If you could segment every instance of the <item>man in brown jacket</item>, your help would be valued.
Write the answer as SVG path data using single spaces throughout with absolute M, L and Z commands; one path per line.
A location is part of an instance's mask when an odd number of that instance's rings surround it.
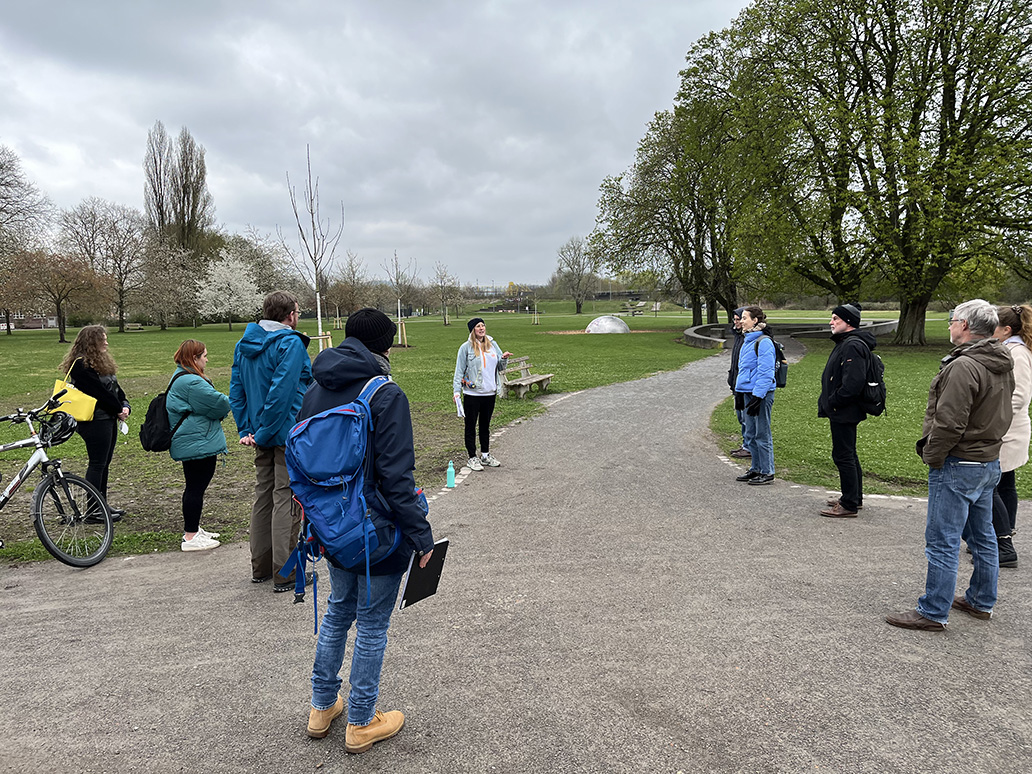
M 917 452 L 930 467 L 925 552 L 928 562 L 926 590 L 914 610 L 887 616 L 887 623 L 904 628 L 939 632 L 945 628 L 951 606 L 979 619 L 989 620 L 997 598 L 998 556 L 992 522 L 992 494 L 1000 478 L 999 449 L 1012 420 L 1011 395 L 1014 389 L 1013 362 L 1005 347 L 992 338 L 998 323 L 996 308 L 978 298 L 958 306 L 951 315 L 949 328 L 954 350 L 943 361 L 943 366 L 931 384 L 921 440 L 917 441 Z M 966 594 L 954 598 L 962 533 L 971 548 L 974 568 Z

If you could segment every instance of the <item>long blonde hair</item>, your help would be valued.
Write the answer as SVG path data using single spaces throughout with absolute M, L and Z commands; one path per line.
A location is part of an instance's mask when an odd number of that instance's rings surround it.
M 476 336 L 475 331 L 471 331 L 468 340 L 474 352 L 481 356 L 492 350 L 492 342 L 493 340 L 486 332 L 482 343 Z
M 67 373 L 76 359 L 82 359 L 83 363 L 101 375 L 114 375 L 117 371 L 117 366 L 107 350 L 103 348 L 104 341 L 106 337 L 106 328 L 102 325 L 89 325 L 81 329 L 61 364 L 60 369 Z

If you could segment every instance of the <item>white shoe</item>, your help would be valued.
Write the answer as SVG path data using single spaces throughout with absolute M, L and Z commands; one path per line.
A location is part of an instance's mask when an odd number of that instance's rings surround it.
M 498 467 L 501 463 L 489 453 L 482 455 L 481 461 L 483 465 L 494 467 Z
M 220 533 L 216 532 L 208 532 L 202 528 L 198 528 L 198 534 L 201 534 L 209 538 L 213 539 L 217 539 L 220 537 Z
M 470 457 L 467 464 L 471 471 L 483 471 L 483 466 L 478 458 L 474 457 Z
M 202 532 L 198 531 L 192 539 L 181 541 L 181 550 L 185 552 L 192 551 L 200 551 L 213 549 L 221 545 L 219 541 L 209 537 Z

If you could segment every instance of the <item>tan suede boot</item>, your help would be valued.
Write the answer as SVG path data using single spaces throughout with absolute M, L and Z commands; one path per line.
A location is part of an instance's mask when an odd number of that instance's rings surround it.
M 399 711 L 382 712 L 377 710 L 371 723 L 364 726 L 360 726 L 349 723 L 346 730 L 345 749 L 348 753 L 361 753 L 367 751 L 374 743 L 391 738 L 399 732 L 403 726 L 405 719 L 403 713 Z
M 324 710 L 318 710 L 311 707 L 307 731 L 308 735 L 313 738 L 325 738 L 329 732 L 332 721 L 337 717 L 342 714 L 344 707 L 344 703 L 342 697 L 338 696 L 336 703 L 331 708 Z

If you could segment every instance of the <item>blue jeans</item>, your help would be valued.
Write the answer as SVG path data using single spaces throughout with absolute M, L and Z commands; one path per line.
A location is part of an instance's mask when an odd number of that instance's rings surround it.
M 331 592 L 319 634 L 312 674 L 312 706 L 321 711 L 335 705 L 342 682 L 339 674 L 343 661 L 349 628 L 356 621 L 356 633 L 349 681 L 351 688 L 348 700 L 348 724 L 369 725 L 374 716 L 390 618 L 395 605 L 403 573 L 388 575 L 373 575 L 370 582 L 371 604 L 366 607 L 366 577 L 364 573 L 353 573 L 330 565 Z
M 739 410 L 735 409 L 736 418 L 737 418 L 740 425 L 743 441 L 742 446 L 745 447 L 744 439 L 745 439 L 745 414 L 744 410 Z
M 992 505 L 993 491 L 1000 478 L 999 461 L 974 462 L 948 456 L 942 468 L 929 470 L 929 492 L 926 531 L 926 554 L 928 566 L 925 594 L 918 600 L 917 611 L 928 619 L 945 624 L 954 598 L 959 565 L 959 552 L 962 533 L 966 535 L 972 554 L 974 567 L 965 598 L 970 605 L 981 611 L 991 611 L 996 603 L 999 568 L 997 543 L 992 523 Z
M 744 422 L 743 445 L 752 453 L 750 469 L 769 476 L 774 474 L 773 444 L 770 420 L 775 391 L 771 389 L 763 400 L 759 412 L 756 416 L 750 416 L 746 410 L 742 412 Z

